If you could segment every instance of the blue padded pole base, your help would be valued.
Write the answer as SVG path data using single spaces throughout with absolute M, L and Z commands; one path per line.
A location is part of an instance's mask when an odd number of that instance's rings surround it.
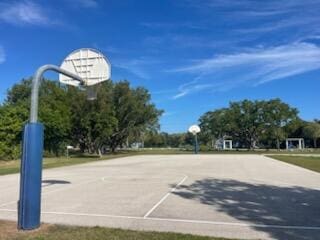
M 23 145 L 21 162 L 20 179 L 20 196 L 18 206 L 18 229 L 27 230 L 31 230 L 40 227 L 41 200 L 41 192 L 42 170 L 42 163 L 43 141 L 43 133 L 44 129 L 42 124 L 38 123 L 29 123 L 24 126 L 23 141 Z

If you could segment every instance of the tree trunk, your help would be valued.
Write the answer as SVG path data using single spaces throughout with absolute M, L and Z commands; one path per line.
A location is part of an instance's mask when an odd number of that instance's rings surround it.
M 102 153 L 100 148 L 98 148 L 98 153 L 100 158 L 102 158 Z
M 314 140 L 314 148 L 317 148 L 317 138 L 312 139 Z
M 256 149 L 257 141 L 255 140 L 253 140 L 253 146 L 252 147 L 254 151 Z
M 111 146 L 111 152 L 114 153 L 115 153 L 116 147 L 117 146 Z
M 277 144 L 276 142 L 277 146 L 277 150 L 280 151 L 280 141 L 281 140 L 277 139 Z
M 110 147 L 110 149 L 112 153 L 115 153 L 116 149 L 118 145 L 116 142 L 116 139 L 115 139 L 111 142 Z
M 255 150 L 256 144 L 256 140 L 253 138 L 251 138 L 250 141 L 250 150 Z

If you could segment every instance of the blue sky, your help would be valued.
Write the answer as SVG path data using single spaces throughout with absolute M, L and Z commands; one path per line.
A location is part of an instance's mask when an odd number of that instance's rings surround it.
M 150 90 L 154 104 L 166 111 L 161 119 L 161 130 L 171 132 L 186 131 L 189 125 L 196 123 L 200 115 L 209 110 L 227 106 L 229 102 L 245 99 L 268 99 L 278 97 L 300 110 L 300 116 L 308 121 L 320 117 L 319 99 L 320 81 L 320 0 L 271 0 L 267 1 L 237 0 L 162 0 L 157 1 L 137 0 L 109 1 L 95 0 L 28 0 L 22 1 L 0 0 L 0 100 L 4 100 L 6 90 L 23 78 L 31 76 L 38 66 L 49 63 L 59 65 L 65 56 L 77 48 L 86 47 L 97 48 L 107 56 L 112 65 L 112 78 L 115 82 L 126 78 L 135 86 L 143 86 Z M 49 74 L 53 79 L 57 79 L 57 75 Z

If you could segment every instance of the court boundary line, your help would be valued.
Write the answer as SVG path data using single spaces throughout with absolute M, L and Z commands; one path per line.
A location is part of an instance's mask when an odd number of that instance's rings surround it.
M 241 223 L 231 222 L 215 221 L 199 220 L 183 219 L 167 218 L 149 217 L 129 216 L 121 215 L 101 214 L 79 213 L 60 212 L 42 211 L 42 214 L 55 215 L 65 215 L 74 216 L 93 217 L 116 218 L 123 219 L 146 220 L 156 221 L 171 222 L 176 222 L 185 223 L 198 224 L 217 225 L 221 225 L 239 227 L 245 227 L 268 228 L 283 229 L 302 230 L 320 230 L 320 226 L 316 226 L 286 225 L 259 224 Z M 0 211 L 7 212 L 17 212 L 17 210 L 11 209 L 0 209 Z
M 184 177 L 178 184 L 177 183 L 175 187 L 171 188 L 171 190 L 167 193 L 152 207 L 143 217 L 144 218 L 148 218 L 149 215 L 159 206 L 171 195 L 171 193 L 175 192 L 176 190 L 188 177 L 187 175 L 184 175 Z

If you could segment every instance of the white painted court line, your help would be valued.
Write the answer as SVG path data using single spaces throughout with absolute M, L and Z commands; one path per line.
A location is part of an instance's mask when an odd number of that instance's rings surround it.
M 311 226 L 287 225 L 276 225 L 258 224 L 240 223 L 230 222 L 210 221 L 200 220 L 180 219 L 164 218 L 150 217 L 144 218 L 146 217 L 127 216 L 123 215 L 115 215 L 101 214 L 79 213 L 57 212 L 42 211 L 42 214 L 55 215 L 77 216 L 92 217 L 118 218 L 123 219 L 131 219 L 147 221 L 152 221 L 175 222 L 185 223 L 198 224 L 221 225 L 240 227 L 247 227 L 270 228 L 282 229 L 303 230 L 320 230 L 320 226 L 316 226 L 310 227 Z M 7 212 L 17 212 L 17 210 L 7 209 L 0 209 L 0 211 Z
M 320 230 L 320 226 L 308 227 L 310 226 L 299 226 L 281 225 L 277 225 L 257 224 L 238 223 L 228 222 L 211 221 L 199 220 L 195 220 L 181 219 L 161 218 L 152 217 L 148 217 L 147 220 L 161 221 L 176 222 L 188 223 L 197 224 L 202 224 L 221 225 L 233 226 L 244 227 L 250 227 L 269 228 L 286 229 L 305 230 Z
M 168 196 L 173 192 L 175 192 L 176 189 L 189 177 L 185 175 L 183 179 L 173 188 L 164 196 L 160 199 L 160 201 L 156 204 L 145 214 L 143 218 L 148 218 L 148 217 L 161 203 L 165 201 Z
M 59 212 L 45 211 L 41 211 L 41 214 L 61 215 L 77 216 L 94 217 L 99 217 L 116 218 L 133 219 L 144 219 L 141 217 L 130 216 L 118 215 L 103 214 L 99 214 L 81 213 L 77 213 Z M 0 209 L 0 211 L 7 212 L 17 212 L 17 210 L 9 209 Z

